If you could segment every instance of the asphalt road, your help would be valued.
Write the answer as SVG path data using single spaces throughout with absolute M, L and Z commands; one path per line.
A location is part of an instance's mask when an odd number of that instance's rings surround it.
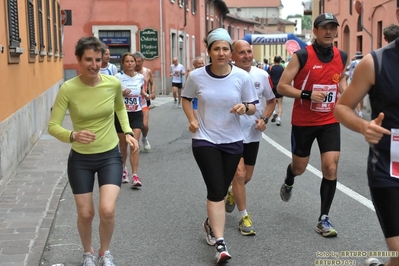
M 251 237 L 241 236 L 238 230 L 239 217 L 237 211 L 227 215 L 225 237 L 232 258 L 227 265 L 276 265 L 280 266 L 325 265 L 363 265 L 363 261 L 374 251 L 387 251 L 385 242 L 370 200 L 366 175 L 366 159 L 368 147 L 361 135 L 349 131 L 345 128 L 341 127 L 342 147 L 338 178 L 339 184 L 330 213 L 330 220 L 338 232 L 337 238 L 324 238 L 315 232 L 320 206 L 319 188 L 321 179 L 319 154 L 317 144 L 313 147 L 310 164 L 307 171 L 301 176 L 297 177 L 292 198 L 288 204 L 280 199 L 279 192 L 290 157 L 290 120 L 292 99 L 284 99 L 284 111 L 281 128 L 270 122 L 261 142 L 257 163 L 252 181 L 247 186 L 247 208 L 251 215 L 257 234 Z M 117 265 L 214 265 L 215 249 L 207 245 L 201 225 L 206 217 L 206 190 L 199 170 L 195 162 L 190 148 L 191 136 L 183 110 L 172 107 L 172 97 L 160 97 L 153 103 L 157 106 L 150 111 L 150 129 L 149 138 L 152 148 L 150 152 L 140 152 L 139 173 L 144 186 L 139 190 L 132 190 L 129 184 L 123 184 L 117 204 L 116 226 L 111 248 Z M 76 226 L 76 211 L 71 191 L 68 184 L 61 199 L 52 231 L 43 255 L 42 266 L 65 265 L 80 265 L 82 250 Z M 94 250 L 98 249 L 97 216 L 94 222 Z M 98 203 L 98 191 L 96 187 L 95 199 Z

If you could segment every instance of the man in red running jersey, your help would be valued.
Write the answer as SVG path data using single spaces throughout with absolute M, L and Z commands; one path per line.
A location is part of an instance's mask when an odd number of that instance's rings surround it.
M 346 87 L 345 71 L 347 63 L 347 54 L 333 46 L 333 41 L 337 34 L 338 21 L 332 13 L 325 13 L 320 15 L 315 19 L 313 32 L 316 38 L 313 44 L 296 52 L 292 57 L 280 80 L 277 89 L 278 93 L 285 96 L 295 98 L 292 113 L 291 147 L 292 151 L 292 161 L 287 168 L 285 180 L 280 190 L 280 195 L 283 201 L 288 202 L 291 197 L 294 181 L 294 177 L 300 175 L 305 171 L 309 161 L 311 148 L 314 140 L 317 139 L 321 157 L 321 169 L 323 176 L 320 188 L 321 202 L 321 211 L 315 231 L 326 237 L 333 237 L 338 234 L 330 222 L 328 214 L 335 194 L 337 181 L 337 166 L 340 154 L 340 126 L 333 113 L 339 92 L 343 91 Z

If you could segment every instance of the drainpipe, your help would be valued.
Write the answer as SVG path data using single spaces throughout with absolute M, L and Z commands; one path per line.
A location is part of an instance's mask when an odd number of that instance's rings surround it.
M 164 95 L 165 95 L 165 86 L 164 84 L 166 72 L 165 74 L 165 44 L 163 26 L 163 13 L 162 15 L 163 6 L 162 4 L 163 0 L 159 0 L 160 12 L 160 50 L 161 57 L 160 55 L 161 65 L 161 94 Z

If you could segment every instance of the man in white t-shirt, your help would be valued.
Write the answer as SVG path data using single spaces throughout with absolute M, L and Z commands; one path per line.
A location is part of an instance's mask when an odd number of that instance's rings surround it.
M 244 150 L 240 160 L 231 186 L 228 191 L 225 204 L 226 212 L 232 212 L 236 203 L 240 218 L 239 225 L 239 229 L 242 235 L 247 236 L 256 234 L 250 216 L 246 208 L 246 189 L 245 185 L 251 180 L 253 174 L 258 152 L 260 141 L 262 137 L 262 131 L 264 131 L 269 118 L 273 113 L 276 103 L 275 96 L 272 89 L 272 84 L 268 73 L 262 69 L 252 66 L 253 54 L 252 48 L 247 41 L 239 40 L 233 43 L 233 49 L 232 58 L 236 66 L 248 72 L 258 95 L 259 103 L 255 105 L 257 111 L 252 115 L 241 115 L 240 118 L 241 129 L 243 133 Z
M 109 64 L 110 58 L 110 50 L 107 48 L 104 53 L 102 58 L 102 62 L 101 67 L 99 73 L 107 75 L 115 75 L 118 73 L 118 69 L 117 68 L 114 64 L 110 63 Z
M 177 58 L 173 58 L 173 63 L 170 68 L 170 75 L 172 78 L 172 91 L 174 99 L 174 105 L 175 107 L 177 103 L 177 107 L 180 108 L 181 100 L 181 96 L 183 81 L 183 75 L 185 75 L 185 69 L 183 65 L 179 63 Z

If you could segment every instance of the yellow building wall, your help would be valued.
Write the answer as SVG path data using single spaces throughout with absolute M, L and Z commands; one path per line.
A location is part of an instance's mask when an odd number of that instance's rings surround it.
M 28 30 L 28 3 L 33 4 L 34 24 L 35 40 L 36 46 L 35 50 L 40 51 L 38 14 L 37 1 L 16 0 L 0 1 L 0 88 L 1 93 L 0 104 L 0 181 L 4 181 L 11 177 L 18 166 L 24 159 L 41 136 L 45 132 L 50 114 L 52 105 L 59 88 L 63 81 L 63 70 L 62 59 L 55 47 L 53 14 L 56 14 L 57 36 L 57 49 L 60 41 L 59 35 L 58 6 L 59 1 L 49 0 L 50 6 L 50 17 L 52 56 L 47 53 L 47 41 L 46 0 L 42 0 L 43 24 L 43 38 L 45 47 L 41 54 L 31 56 L 29 49 L 30 42 Z M 19 48 L 23 49 L 23 53 L 15 57 L 10 56 L 10 43 L 8 39 L 8 3 L 16 4 L 18 12 L 18 26 L 20 42 Z
M 0 54 L 0 78 L 1 82 L 0 113 L 0 123 L 37 97 L 63 78 L 63 71 L 62 58 L 57 58 L 53 55 L 49 61 L 46 55 L 43 61 L 39 62 L 39 55 L 36 55 L 36 63 L 29 63 L 29 46 L 28 48 L 29 39 L 28 35 L 27 8 L 26 1 L 20 0 L 18 2 L 19 30 L 21 41 L 20 47 L 25 51 L 20 57 L 20 63 L 8 64 L 8 57 L 7 22 L 7 13 L 6 6 L 4 2 L 0 4 L 0 21 L 0 38 L 0 43 L 4 48 L 4 52 Z M 35 5 L 35 16 L 36 38 L 38 40 L 37 19 L 37 11 Z M 44 32 L 45 45 L 47 39 L 46 30 Z M 44 28 L 46 29 L 46 25 L 44 20 Z M 45 5 L 45 1 L 43 1 L 43 8 Z M 54 3 L 50 0 L 50 4 Z M 54 35 L 52 32 L 52 40 Z

